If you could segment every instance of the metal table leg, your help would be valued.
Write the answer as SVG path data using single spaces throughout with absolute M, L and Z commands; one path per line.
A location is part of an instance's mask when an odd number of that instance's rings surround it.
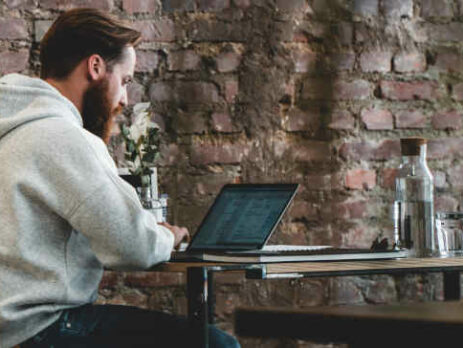
M 188 304 L 188 318 L 194 333 L 195 344 L 191 345 L 194 347 L 201 347 L 208 348 L 209 344 L 208 327 L 208 316 L 209 312 L 208 303 L 208 272 L 206 267 L 192 267 L 187 269 L 187 282 Z
M 443 272 L 444 280 L 444 300 L 448 301 L 453 300 L 460 300 L 461 296 L 460 273 L 459 271 L 445 271 Z

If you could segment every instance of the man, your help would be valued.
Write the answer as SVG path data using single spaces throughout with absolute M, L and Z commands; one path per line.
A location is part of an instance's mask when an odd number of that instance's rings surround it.
M 133 188 L 118 177 L 116 167 L 106 148 L 114 117 L 127 103 L 127 87 L 133 76 L 136 57 L 134 48 L 140 40 L 140 33 L 104 13 L 89 9 L 77 9 L 62 14 L 53 24 L 41 43 L 41 80 L 11 73 L 0 80 L 0 347 L 10 347 L 20 343 L 22 347 L 84 347 L 191 346 L 192 333 L 186 319 L 131 307 L 92 305 L 96 298 L 104 267 L 123 270 L 140 270 L 169 259 L 173 247 L 188 235 L 187 229 L 165 224 L 158 224 L 153 216 L 143 209 Z M 238 346 L 236 340 L 211 326 L 210 341 L 212 346 Z

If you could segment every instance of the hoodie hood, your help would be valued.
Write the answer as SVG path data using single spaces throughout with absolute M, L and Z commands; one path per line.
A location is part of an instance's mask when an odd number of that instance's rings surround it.
M 66 98 L 55 88 L 45 81 L 40 79 L 17 74 L 10 74 L 0 78 L 0 139 L 11 131 L 24 124 L 40 119 L 54 117 L 63 117 L 76 124 L 82 126 L 83 122 L 80 113 L 71 101 Z

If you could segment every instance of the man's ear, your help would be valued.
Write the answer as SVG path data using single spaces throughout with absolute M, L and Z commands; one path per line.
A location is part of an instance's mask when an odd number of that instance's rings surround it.
M 104 60 L 101 56 L 97 54 L 93 54 L 87 59 L 87 63 L 88 75 L 90 80 L 94 81 L 98 80 L 104 76 L 106 72 L 106 65 Z

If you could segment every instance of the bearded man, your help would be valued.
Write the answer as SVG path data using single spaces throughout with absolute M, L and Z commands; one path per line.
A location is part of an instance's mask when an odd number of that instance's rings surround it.
M 153 216 L 142 208 L 134 189 L 118 177 L 116 167 L 106 148 L 114 118 L 127 103 L 127 85 L 132 81 L 136 58 L 135 47 L 140 40 L 141 34 L 122 22 L 100 11 L 89 9 L 77 9 L 63 13 L 53 24 L 41 42 L 41 79 L 16 74 L 6 75 L 0 79 L 0 346 L 9 348 L 20 343 L 22 347 L 163 347 L 189 346 L 193 335 L 185 318 L 127 306 L 94 305 L 104 267 L 119 270 L 142 270 L 169 259 L 172 250 L 188 233 L 187 229 L 165 224 L 158 224 Z M 209 332 L 211 346 L 238 347 L 236 339 L 212 327 Z

